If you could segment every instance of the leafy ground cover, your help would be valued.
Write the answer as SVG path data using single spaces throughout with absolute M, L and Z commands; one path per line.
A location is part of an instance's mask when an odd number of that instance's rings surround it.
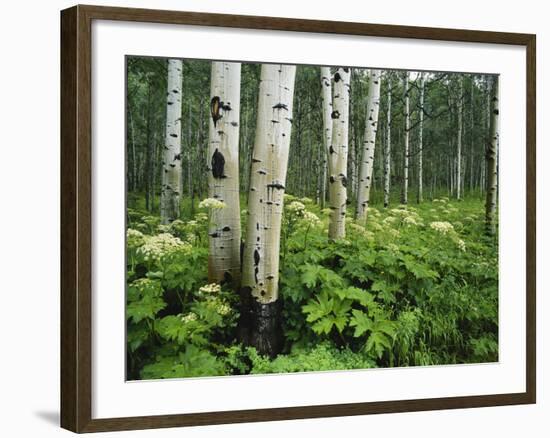
M 420 204 L 384 209 L 377 205 L 369 209 L 366 227 L 348 218 L 346 225 L 346 239 L 335 242 L 327 241 L 328 212 L 309 199 L 286 195 L 281 248 L 281 281 L 283 352 L 273 359 L 260 356 L 254 348 L 242 346 L 238 341 L 239 297 L 233 290 L 207 282 L 208 235 L 208 203 L 204 203 L 192 213 L 189 204 L 184 204 L 182 218 L 168 226 L 160 225 L 160 218 L 146 214 L 140 198 L 130 199 L 127 218 L 127 350 L 129 379 L 150 379 L 201 376 L 269 373 L 491 362 L 498 360 L 498 239 L 484 234 L 483 202 L 475 197 L 458 202 L 443 197 Z M 247 215 L 242 211 L 243 225 Z

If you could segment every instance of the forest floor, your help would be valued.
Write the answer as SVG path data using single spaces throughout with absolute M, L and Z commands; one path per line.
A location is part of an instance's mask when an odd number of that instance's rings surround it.
M 320 208 L 313 200 L 286 195 L 282 229 L 280 290 L 284 347 L 282 353 L 273 359 L 261 356 L 252 348 L 241 345 L 237 339 L 236 327 L 239 315 L 239 295 L 225 286 L 211 285 L 207 282 L 208 212 L 195 204 L 192 212 L 189 200 L 182 203 L 182 218 L 168 226 L 160 225 L 160 218 L 146 211 L 142 196 L 130 194 L 127 218 L 127 309 L 128 379 L 148 379 L 213 375 L 272 373 L 404 366 L 493 362 L 498 360 L 498 236 L 488 237 L 484 231 L 484 202 L 479 196 L 456 201 L 443 196 L 420 204 L 396 205 L 386 209 L 375 203 L 369 210 L 366 227 L 349 218 L 346 222 L 346 239 L 329 243 L 327 236 L 329 210 Z M 246 220 L 245 207 L 241 207 L 243 228 Z

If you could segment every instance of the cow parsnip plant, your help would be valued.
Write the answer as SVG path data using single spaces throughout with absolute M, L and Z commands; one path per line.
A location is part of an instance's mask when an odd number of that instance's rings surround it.
M 130 379 L 150 379 L 218 375 L 274 373 L 423 365 L 490 362 L 498 360 L 498 282 L 497 237 L 486 237 L 483 226 L 483 203 L 478 199 L 465 200 L 456 205 L 445 198 L 414 206 L 385 209 L 369 208 L 367 226 L 346 219 L 346 238 L 333 243 L 327 240 L 328 214 L 310 200 L 286 196 L 282 230 L 280 286 L 284 343 L 283 353 L 272 359 L 259 355 L 255 349 L 241 345 L 238 340 L 239 299 L 234 290 L 207 282 L 208 216 L 200 211 L 190 217 L 188 210 L 181 213 L 187 220 L 177 220 L 167 227 L 138 209 L 129 209 L 127 237 L 127 350 Z

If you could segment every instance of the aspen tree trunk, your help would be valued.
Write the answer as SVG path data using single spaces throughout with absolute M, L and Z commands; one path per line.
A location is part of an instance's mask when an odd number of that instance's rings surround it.
M 357 219 L 363 221 L 367 221 L 368 208 L 370 197 L 370 192 L 372 181 L 374 162 L 376 135 L 378 127 L 378 118 L 380 102 L 380 89 L 381 83 L 380 70 L 372 70 L 370 75 L 365 128 L 365 136 L 361 159 L 361 165 L 359 175 L 359 181 L 357 199 Z
M 188 132 L 187 159 L 188 157 L 187 164 L 188 190 L 188 193 L 191 199 L 193 199 L 193 186 L 192 163 L 193 152 L 192 143 L 192 115 L 191 100 L 189 100 L 189 109 L 188 128 Z M 193 209 L 193 201 L 191 206 Z
M 324 208 L 326 203 L 327 181 L 327 171 L 329 152 L 329 148 L 331 147 L 332 135 L 332 121 L 331 117 L 332 111 L 332 96 L 331 75 L 329 67 L 321 67 L 320 71 L 321 81 L 321 92 L 323 121 L 323 140 L 324 150 L 323 159 L 322 182 L 321 207 Z
M 128 111 L 130 121 L 131 135 L 131 156 L 130 177 L 129 186 L 130 190 L 135 191 L 136 189 L 137 168 L 136 163 L 136 149 L 135 132 L 134 119 L 132 115 L 132 111 Z
M 474 144 L 474 133 L 475 129 L 474 120 L 474 80 L 473 76 L 471 80 L 470 97 L 470 156 L 469 171 L 470 169 L 469 178 L 469 189 L 471 195 L 474 189 L 474 157 L 475 153 Z
M 161 206 L 160 205 L 161 220 L 163 224 L 168 224 L 179 217 L 180 209 L 181 165 L 181 146 L 182 84 L 182 60 L 169 59 L 168 62 L 168 67 L 166 121 L 166 129 L 165 144 L 163 152 L 162 169 Z
M 151 186 L 152 178 L 153 156 L 153 147 L 151 135 L 151 84 L 148 80 L 147 103 L 146 134 L 146 146 L 145 169 L 145 195 L 146 211 L 152 211 L 152 205 L 151 196 L 152 190 Z
M 424 73 L 420 73 L 420 99 L 419 106 L 420 104 L 419 120 L 418 157 L 418 178 L 417 199 L 417 203 L 423 202 L 423 129 L 424 107 L 424 90 L 425 80 Z
M 463 92 L 463 81 L 461 76 L 459 80 L 459 91 L 457 103 L 457 144 L 456 179 L 456 194 L 457 200 L 461 200 L 462 176 L 462 132 L 463 110 L 462 106 L 463 102 L 462 96 Z
M 347 194 L 346 188 L 347 184 L 347 159 L 348 153 L 350 82 L 350 68 L 339 68 L 334 76 L 333 105 L 333 110 L 331 114 L 332 122 L 333 123 L 331 145 L 329 149 L 329 206 L 331 211 L 329 225 L 329 239 L 335 240 L 345 237 L 345 225 Z
M 384 207 L 387 208 L 390 202 L 390 189 L 391 167 L 391 107 L 392 101 L 391 80 L 389 77 L 387 87 L 387 103 L 386 126 L 386 141 L 384 157 Z
M 410 117 L 408 79 L 408 71 L 403 74 L 404 93 L 405 109 L 404 108 L 405 116 L 404 146 L 403 178 L 403 181 L 401 197 L 401 204 L 408 204 L 408 185 L 409 163 L 409 139 L 410 135 L 409 131 L 410 127 Z
M 495 76 L 492 81 L 490 132 L 490 141 L 487 145 L 486 156 L 487 169 L 486 173 L 487 183 L 486 208 L 486 230 L 489 235 L 494 235 L 496 231 L 495 217 L 497 202 L 497 186 L 498 182 L 497 171 L 497 152 L 499 136 L 499 87 L 498 76 Z
M 209 197 L 222 201 L 226 206 L 222 209 L 212 209 L 210 213 L 208 270 L 209 282 L 227 282 L 238 288 L 240 280 L 240 243 L 241 238 L 239 184 L 239 132 L 241 64 L 228 62 L 212 62 L 211 73 L 211 91 L 209 129 L 208 160 L 208 171 Z
M 249 337 L 244 333 L 246 343 L 255 347 L 262 354 L 273 356 L 279 352 L 280 345 L 278 295 L 280 237 L 281 231 L 281 221 L 291 134 L 294 85 L 296 66 L 276 64 L 262 64 L 255 140 L 252 159 L 250 188 L 248 199 L 248 215 L 246 241 L 243 254 L 242 277 L 242 286 L 243 306 L 246 310 L 244 325 L 249 328 Z

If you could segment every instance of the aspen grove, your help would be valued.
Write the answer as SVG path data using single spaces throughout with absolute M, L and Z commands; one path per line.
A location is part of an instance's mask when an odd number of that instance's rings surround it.
M 498 361 L 498 214 L 499 78 L 494 75 L 388 70 L 342 66 L 316 66 L 134 57 L 127 57 L 126 153 L 127 377 L 131 380 L 490 362 Z

